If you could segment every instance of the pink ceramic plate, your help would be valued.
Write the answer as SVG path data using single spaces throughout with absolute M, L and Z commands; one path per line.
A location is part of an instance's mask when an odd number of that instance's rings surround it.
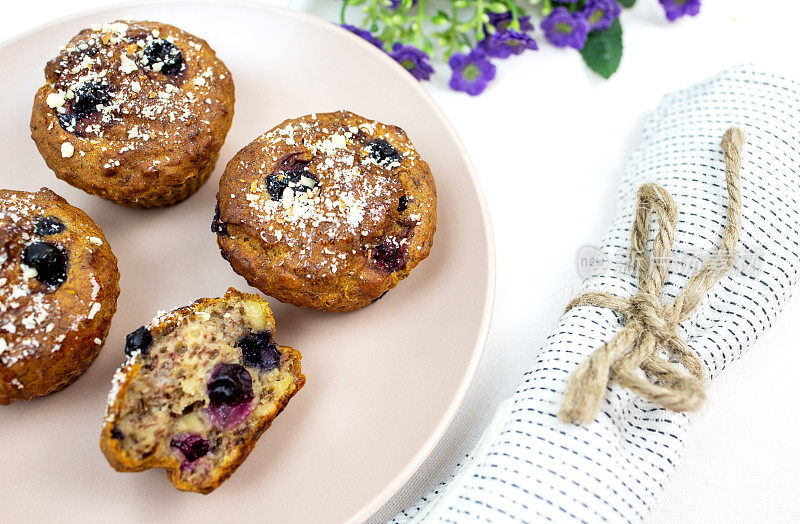
M 380 507 L 405 482 L 434 447 L 462 401 L 480 358 L 489 326 L 494 287 L 494 253 L 486 208 L 467 152 L 444 116 L 414 79 L 381 52 L 348 33 L 311 16 L 252 3 L 189 1 L 129 4 L 78 15 L 29 32 L 0 47 L 1 187 L 32 190 L 46 185 L 88 213 L 102 226 L 120 262 L 122 294 L 108 341 L 97 361 L 77 383 L 51 397 L 0 409 L 0 512 L 3 520 L 77 521 L 308 522 L 363 520 Z M 439 225 L 431 255 L 401 285 L 372 306 L 350 314 L 330 314 L 303 310 L 271 300 L 278 326 L 278 341 L 301 349 L 308 382 L 229 481 L 208 496 L 175 492 L 160 469 L 138 474 L 118 474 L 108 466 L 97 445 L 111 375 L 122 360 L 124 335 L 150 319 L 158 310 L 183 305 L 199 297 L 220 295 L 230 286 L 251 290 L 220 256 L 210 228 L 219 173 L 238 149 L 285 118 L 343 108 L 404 128 L 434 172 L 439 195 Z M 45 166 L 28 134 L 33 95 L 43 81 L 42 67 L 73 34 L 93 23 L 127 16 L 172 23 L 208 40 L 233 73 L 236 86 L 236 115 L 215 174 L 197 194 L 178 206 L 161 210 L 129 210 L 85 194 L 56 179 Z

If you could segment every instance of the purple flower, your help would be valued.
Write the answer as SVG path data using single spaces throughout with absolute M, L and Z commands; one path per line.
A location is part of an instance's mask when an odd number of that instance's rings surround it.
M 390 56 L 411 73 L 417 80 L 429 80 L 434 70 L 429 61 L 430 59 L 429 55 L 423 51 L 411 45 L 406 45 L 399 43 L 394 43 Z
M 699 13 L 701 2 L 700 0 L 659 0 L 659 2 L 665 11 L 668 20 L 673 21 L 686 15 L 696 16 Z
M 507 58 L 512 54 L 517 55 L 521 54 L 525 49 L 537 50 L 538 46 L 535 40 L 527 34 L 521 33 L 511 30 L 497 32 L 480 42 L 480 46 L 489 56 L 497 58 Z
M 389 7 L 394 10 L 400 7 L 403 1 L 404 0 L 388 0 L 390 1 L 390 3 Z M 417 1 L 418 0 L 412 0 L 411 4 L 412 6 L 416 5 Z
M 383 44 L 381 40 L 375 36 L 370 32 L 351 25 L 343 24 L 340 26 L 358 36 L 377 47 L 383 50 Z
M 488 13 L 489 23 L 495 27 L 499 31 L 505 31 L 513 21 L 513 14 L 509 11 L 502 13 Z M 533 31 L 534 27 L 530 20 L 530 16 L 522 16 L 518 18 L 519 28 L 519 32 L 528 32 Z
M 558 47 L 572 47 L 578 49 L 582 49 L 585 44 L 591 26 L 582 13 L 578 12 L 574 13 L 570 13 L 565 7 L 557 7 L 551 12 L 549 16 L 542 21 L 541 26 L 548 41 L 552 44 Z
M 583 14 L 591 26 L 591 30 L 603 31 L 609 28 L 613 21 L 619 17 L 621 10 L 620 4 L 615 0 L 587 0 L 586 4 L 583 10 Z
M 471 51 L 468 55 L 462 54 L 455 54 L 449 59 L 449 64 L 453 71 L 449 84 L 450 88 L 457 91 L 463 91 L 474 97 L 484 91 L 489 81 L 495 78 L 496 68 L 488 59 L 484 51 L 478 48 Z

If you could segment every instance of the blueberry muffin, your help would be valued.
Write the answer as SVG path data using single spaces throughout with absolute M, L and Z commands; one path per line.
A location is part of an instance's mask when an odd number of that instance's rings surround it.
M 397 285 L 430 251 L 436 227 L 436 189 L 428 164 L 423 161 L 402 129 L 370 120 L 344 110 L 287 120 L 247 145 L 229 162 L 220 182 L 217 211 L 211 224 L 223 256 L 253 286 L 282 301 L 305 307 L 336 312 L 358 309 L 369 304 Z
M 222 298 L 200 299 L 190 306 L 159 314 L 151 323 L 137 329 L 127 336 L 125 348 L 127 359 L 114 377 L 100 443 L 101 448 L 112 467 L 119 471 L 138 471 L 158 467 L 166 469 L 170 481 L 179 490 L 209 493 L 227 479 L 246 458 L 261 435 L 305 382 L 300 363 L 301 354 L 292 348 L 274 343 L 275 325 L 269 304 L 258 296 L 242 293 L 232 288 Z
M 205 41 L 170 25 L 154 22 L 116 21 L 81 30 L 45 67 L 45 85 L 36 93 L 31 120 L 32 137 L 47 164 L 60 179 L 87 192 L 129 207 L 142 208 L 172 205 L 190 196 L 204 183 L 212 171 L 232 121 L 234 102 L 234 85 L 229 71 Z
M 35 193 L 0 189 L 0 405 L 47 395 L 71 384 L 87 369 L 97 356 L 107 336 L 119 294 L 117 261 L 101 229 L 85 214 L 48 189 L 42 189 Z

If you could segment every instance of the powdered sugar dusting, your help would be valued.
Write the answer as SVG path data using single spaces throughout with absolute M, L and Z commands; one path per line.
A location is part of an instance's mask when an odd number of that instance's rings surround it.
M 189 128 L 209 136 L 221 95 L 211 64 L 202 50 L 201 40 L 189 35 L 183 36 L 179 46 L 182 62 L 178 71 L 168 75 L 161 72 L 163 62 L 151 63 L 145 50 L 155 42 L 178 42 L 167 30 L 152 29 L 152 24 L 129 21 L 97 24 L 82 32 L 61 50 L 58 56 L 49 63 L 47 69 L 47 105 L 57 113 L 60 123 L 65 130 L 76 135 L 77 139 L 66 142 L 71 158 L 73 152 L 100 151 L 105 159 L 104 169 L 113 170 L 121 165 L 122 160 L 151 140 L 162 142 L 183 140 Z M 78 114 L 74 109 L 76 96 L 88 89 L 99 89 L 109 97 L 86 114 Z M 153 159 L 154 168 L 162 161 Z M 176 122 L 185 124 L 177 126 L 169 125 Z M 220 80 L 227 76 L 221 73 Z
M 321 114 L 301 119 L 291 120 L 259 137 L 254 143 L 261 145 L 257 161 L 244 155 L 234 173 L 246 174 L 251 183 L 242 197 L 254 215 L 253 225 L 259 237 L 268 245 L 285 244 L 298 259 L 310 261 L 304 266 L 304 276 L 324 278 L 339 273 L 349 255 L 367 256 L 371 247 L 401 230 L 410 231 L 409 219 L 396 211 L 398 199 L 405 194 L 400 175 L 403 170 L 416 169 L 419 158 L 412 148 L 396 143 L 400 159 L 380 163 L 373 158 L 372 144 L 375 139 L 385 139 L 390 133 L 388 126 L 356 117 L 356 124 L 344 124 Z M 266 180 L 270 176 L 285 177 L 282 164 L 307 164 L 308 172 L 317 179 L 308 183 L 302 178 L 297 182 L 290 182 L 278 200 L 270 193 Z M 408 243 L 406 238 L 397 241 Z
M 63 310 L 59 292 L 38 281 L 36 270 L 25 265 L 21 260 L 22 253 L 27 245 L 40 240 L 34 233 L 36 220 L 48 214 L 48 210 L 36 202 L 34 193 L 9 192 L 0 195 L 0 247 L 0 366 L 11 368 L 23 361 L 45 352 L 54 353 L 59 351 L 68 333 L 77 331 L 83 323 L 97 315 L 101 308 L 99 302 L 93 302 L 99 294 L 100 287 L 93 272 L 87 275 L 93 284 L 93 297 L 84 301 L 84 308 L 80 308 L 81 295 L 70 295 L 70 311 Z M 65 251 L 74 234 L 68 228 L 57 237 L 48 237 L 47 241 Z
M 115 373 L 112 379 L 112 384 L 107 399 L 107 408 L 104 422 L 108 423 L 113 422 L 114 418 L 111 408 L 113 405 L 125 380 L 127 374 L 131 366 L 134 364 L 141 353 L 140 350 L 135 350 L 129 355 L 127 355 L 125 360 Z

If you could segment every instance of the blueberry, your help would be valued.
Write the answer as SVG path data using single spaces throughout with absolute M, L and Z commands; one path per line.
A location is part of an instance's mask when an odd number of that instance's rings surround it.
M 211 378 L 208 384 L 208 395 L 212 405 L 218 405 L 222 404 L 230 406 L 240 405 L 253 399 L 252 378 L 250 374 L 243 366 L 236 364 L 219 364 L 212 373 Z
M 62 127 L 67 131 L 74 132 L 77 124 L 77 119 L 74 113 L 58 113 L 57 118 Z
M 402 163 L 402 157 L 396 149 L 386 141 L 382 139 L 376 139 L 369 143 L 368 146 L 369 154 L 377 164 L 385 168 L 390 167 L 395 163 Z
M 126 336 L 125 354 L 129 356 L 137 350 L 146 355 L 152 343 L 152 336 L 149 330 L 144 326 L 142 326 L 137 329 Z
M 289 185 L 288 179 L 282 174 L 278 173 L 279 174 L 271 174 L 266 177 L 265 182 L 267 191 L 272 200 L 280 200 L 284 191 Z
M 121 440 L 124 438 L 124 434 L 115 426 L 111 429 L 110 434 L 110 436 L 115 439 L 117 440 Z
M 308 168 L 308 162 L 299 161 L 291 157 L 278 164 L 278 168 L 268 175 L 265 180 L 267 191 L 273 200 L 280 200 L 286 188 L 291 188 L 295 193 L 300 192 L 308 192 L 314 189 L 319 183 L 318 179 Z
M 283 191 L 289 186 L 289 181 L 285 179 L 279 174 L 270 173 L 264 181 L 267 186 L 267 192 L 272 200 L 280 200 L 283 195 Z
M 92 82 L 85 82 L 78 87 L 74 92 L 74 97 L 69 111 L 57 114 L 57 118 L 62 127 L 69 132 L 75 132 L 79 121 L 97 111 L 97 105 L 107 105 L 112 98 L 112 94 L 108 85 Z
M 98 105 L 106 105 L 111 99 L 111 93 L 108 85 L 92 82 L 85 82 L 75 90 L 72 106 L 72 111 L 78 119 L 85 117 L 96 111 Z
M 263 372 L 273 369 L 279 365 L 281 355 L 272 339 L 272 335 L 268 330 L 256 333 L 250 333 L 244 336 L 237 342 L 236 346 L 242 350 L 244 364 L 251 367 L 257 367 Z
M 408 203 L 408 198 L 406 195 L 402 195 L 399 199 L 397 209 L 398 213 L 403 213 L 407 209 Z
M 57 287 L 64 283 L 67 277 L 67 258 L 63 252 L 55 245 L 47 242 L 38 241 L 28 245 L 23 251 L 22 262 L 29 267 L 36 269 L 37 273 L 36 279 L 52 287 Z
M 190 433 L 177 435 L 170 440 L 170 446 L 179 450 L 185 458 L 186 462 L 191 463 L 204 456 L 210 451 L 210 442 L 197 434 Z
M 406 251 L 404 246 L 400 245 L 394 241 L 385 241 L 373 247 L 372 259 L 377 266 L 388 272 L 393 272 L 405 267 L 406 263 Z
M 65 230 L 65 225 L 61 220 L 53 216 L 40 217 L 35 223 L 34 228 L 34 235 L 41 237 L 58 234 Z
M 164 74 L 168 75 L 172 75 L 181 71 L 183 64 L 183 57 L 180 49 L 173 43 L 163 39 L 155 39 L 144 48 L 144 54 L 151 66 L 158 63 L 162 64 L 159 71 Z
M 211 232 L 221 235 L 228 235 L 227 226 L 228 225 L 220 220 L 220 215 L 219 204 L 216 205 L 214 216 L 212 220 L 211 227 Z

